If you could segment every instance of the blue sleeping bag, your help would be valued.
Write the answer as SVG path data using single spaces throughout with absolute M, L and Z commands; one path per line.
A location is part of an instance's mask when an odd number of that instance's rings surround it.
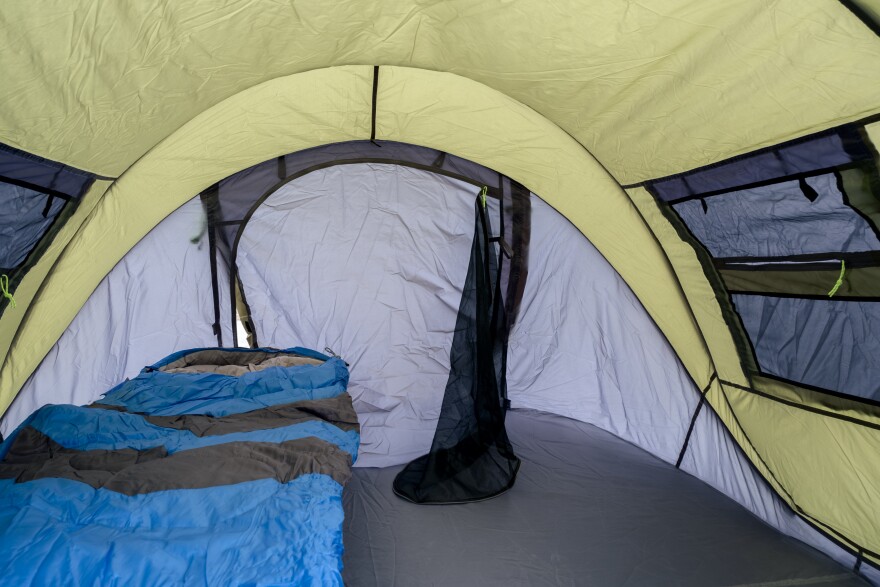
M 348 371 L 343 360 L 298 348 L 281 351 L 273 349 L 196 349 L 173 354 L 108 392 L 91 406 L 47 405 L 30 416 L 0 447 L 0 585 L 342 585 L 342 490 L 358 451 L 359 428 L 347 389 Z

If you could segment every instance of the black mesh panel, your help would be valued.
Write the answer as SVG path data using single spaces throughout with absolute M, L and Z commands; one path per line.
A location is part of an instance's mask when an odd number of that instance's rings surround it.
M 513 486 L 520 461 L 514 454 L 505 430 L 507 323 L 501 291 L 503 257 L 502 246 L 491 243 L 489 224 L 486 208 L 479 197 L 476 204 L 475 233 L 467 276 L 458 315 L 450 356 L 451 367 L 437 427 L 430 452 L 408 464 L 394 480 L 394 490 L 397 495 L 415 503 L 446 504 L 476 501 L 496 496 Z

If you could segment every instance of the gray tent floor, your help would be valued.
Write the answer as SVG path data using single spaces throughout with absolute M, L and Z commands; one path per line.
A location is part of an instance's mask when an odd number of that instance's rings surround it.
M 529 410 L 512 410 L 508 416 L 508 431 L 522 464 L 515 487 L 504 495 L 480 503 L 446 506 L 417 506 L 394 496 L 390 484 L 401 467 L 356 469 L 345 491 L 344 578 L 348 587 L 487 586 L 497 585 L 696 586 L 867 585 L 860 578 L 822 553 L 776 531 L 720 492 L 631 444 L 593 426 L 557 416 Z

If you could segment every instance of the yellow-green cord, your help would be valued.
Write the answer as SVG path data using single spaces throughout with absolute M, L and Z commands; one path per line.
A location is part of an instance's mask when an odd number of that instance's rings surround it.
M 0 278 L 0 293 L 6 298 L 10 300 L 10 305 L 13 309 L 17 306 L 13 295 L 9 292 L 8 285 L 9 280 L 7 275 L 3 274 Z
M 841 264 L 840 273 L 838 278 L 835 284 L 828 294 L 828 298 L 833 297 L 838 290 L 842 285 L 845 273 L 845 262 L 841 259 Z

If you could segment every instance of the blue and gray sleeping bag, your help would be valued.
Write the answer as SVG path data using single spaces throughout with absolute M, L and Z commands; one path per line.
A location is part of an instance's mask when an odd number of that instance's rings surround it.
M 342 585 L 342 488 L 349 478 L 359 443 L 359 426 L 347 389 L 348 371 L 343 360 L 298 348 L 281 351 L 270 349 L 197 349 L 173 354 L 116 387 L 91 406 L 52 405 L 37 410 L 0 447 L 0 585 Z

